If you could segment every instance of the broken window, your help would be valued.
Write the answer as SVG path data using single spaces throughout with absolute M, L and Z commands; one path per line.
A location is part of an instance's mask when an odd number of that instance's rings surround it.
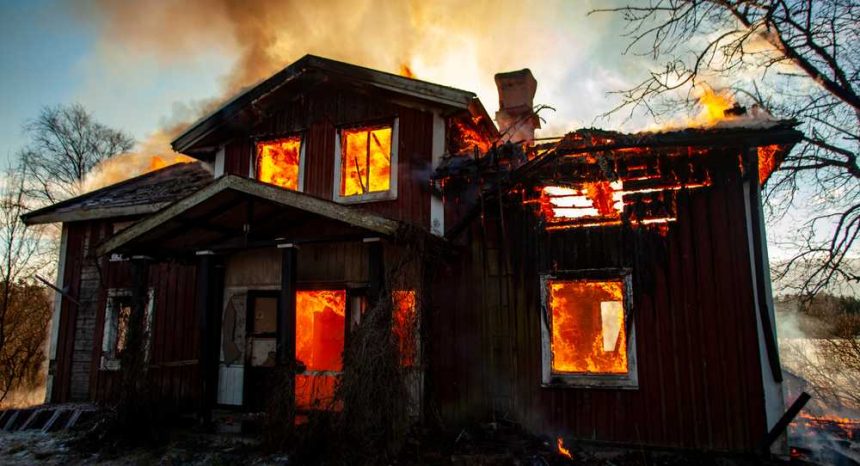
M 118 370 L 123 352 L 127 346 L 129 327 L 129 320 L 131 315 L 133 303 L 131 289 L 109 289 L 106 301 L 102 345 L 101 370 Z M 151 324 L 153 302 L 152 295 L 152 290 L 150 290 L 147 304 L 145 321 L 146 325 L 147 337 L 145 348 L 148 355 L 149 343 L 148 336 Z
M 302 409 L 331 409 L 336 380 L 342 370 L 342 354 L 344 347 L 345 328 L 346 290 L 303 290 L 296 293 L 296 358 L 306 369 L 296 376 L 296 407 Z
M 555 384 L 564 383 L 577 385 L 612 386 L 636 386 L 635 349 L 629 299 L 630 292 L 629 275 L 619 272 L 594 271 L 582 273 L 571 272 L 544 276 L 542 293 L 543 307 L 543 384 Z
M 302 172 L 301 168 L 302 156 L 302 139 L 299 135 L 280 139 L 260 142 L 256 143 L 256 178 L 261 181 L 291 190 L 302 190 Z
M 392 125 L 384 125 L 342 129 L 339 135 L 339 147 L 335 198 L 342 201 L 352 201 L 390 199 L 396 198 L 396 171 L 391 167 L 396 167 L 397 147 L 397 121 Z

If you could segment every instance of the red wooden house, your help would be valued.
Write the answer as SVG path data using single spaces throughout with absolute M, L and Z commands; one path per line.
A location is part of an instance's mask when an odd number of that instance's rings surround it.
M 402 338 L 415 415 L 432 412 L 454 425 L 504 415 L 534 431 L 602 441 L 727 450 L 753 450 L 782 413 L 781 375 L 776 348 L 759 187 L 800 135 L 785 122 L 770 122 L 754 130 L 741 127 L 631 135 L 583 130 L 541 145 L 527 140 L 539 121 L 530 110 L 535 83 L 527 72 L 499 75 L 501 134 L 473 93 L 307 55 L 191 126 L 173 142 L 174 149 L 203 162 L 169 167 L 27 214 L 26 223 L 63 223 L 57 296 L 50 353 L 49 401 L 109 400 L 116 396 L 127 320 L 134 297 L 146 296 L 148 381 L 164 402 L 191 409 L 220 406 L 257 411 L 268 394 L 266 380 L 275 366 L 301 361 L 292 396 L 299 409 L 322 409 L 343 370 L 341 352 L 366 308 L 388 292 L 395 303 L 394 332 Z M 409 338 L 397 325 L 405 320 L 415 324 Z

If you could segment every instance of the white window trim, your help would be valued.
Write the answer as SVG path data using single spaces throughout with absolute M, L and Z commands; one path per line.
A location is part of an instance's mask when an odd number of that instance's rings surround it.
M 389 190 L 378 192 L 372 192 L 359 195 L 345 196 L 340 196 L 340 189 L 342 174 L 341 133 L 343 129 L 352 129 L 361 126 L 352 126 L 338 129 L 335 141 L 335 171 L 333 187 L 333 198 L 337 203 L 350 204 L 372 202 L 397 199 L 399 166 L 398 162 L 399 144 L 399 118 L 395 118 L 391 126 L 392 130 L 391 150 L 390 159 L 391 165 Z
M 591 270 L 563 271 L 544 274 L 540 275 L 541 297 L 541 333 L 542 355 L 542 387 L 548 387 L 609 388 L 630 389 L 638 389 L 638 379 L 635 322 L 633 311 L 632 275 L 629 269 L 589 269 Z M 625 323 L 627 323 L 627 344 L 628 374 L 560 374 L 552 372 L 551 331 L 551 312 L 548 305 L 548 293 L 547 288 L 550 281 L 587 281 L 616 280 L 621 279 L 624 286 L 623 304 L 625 312 Z
M 257 144 L 297 137 L 299 138 L 300 142 L 299 166 L 298 175 L 297 192 L 304 192 L 305 169 L 306 159 L 306 147 L 304 133 L 295 133 L 290 135 L 254 140 L 252 145 L 250 169 L 250 177 L 256 181 L 278 187 L 282 189 L 288 189 L 270 183 L 266 183 L 258 179 L 257 161 L 258 159 Z
M 100 360 L 100 369 L 112 371 L 119 370 L 121 366 L 120 358 L 109 356 L 113 344 L 116 337 L 114 333 L 116 326 L 113 324 L 114 316 L 112 312 L 114 298 L 127 297 L 133 296 L 130 288 L 112 288 L 107 291 L 107 295 L 104 312 L 104 319 L 102 345 L 102 352 Z M 147 295 L 146 317 L 145 315 L 147 338 L 145 342 L 145 356 L 147 363 L 149 360 L 152 323 L 154 304 L 154 288 L 149 288 Z

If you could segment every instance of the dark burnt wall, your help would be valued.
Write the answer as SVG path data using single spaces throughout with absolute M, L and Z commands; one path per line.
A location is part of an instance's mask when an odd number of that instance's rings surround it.
M 250 172 L 255 138 L 277 137 L 300 133 L 304 135 L 306 161 L 305 165 L 304 192 L 325 199 L 332 199 L 335 163 L 335 138 L 338 127 L 360 124 L 387 122 L 399 117 L 398 195 L 396 200 L 356 204 L 362 209 L 394 219 L 403 220 L 430 229 L 430 201 L 429 180 L 431 160 L 433 114 L 429 112 L 393 103 L 390 97 L 360 94 L 355 91 L 327 89 L 297 96 L 294 100 L 271 106 L 271 110 L 262 118 L 248 137 L 234 140 L 226 146 L 225 172 L 247 177 Z
M 78 304 L 63 298 L 60 319 L 57 358 L 55 364 L 51 401 L 88 400 L 109 401 L 117 395 L 119 372 L 100 369 L 100 362 L 107 291 L 111 288 L 131 288 L 131 263 L 127 261 L 112 262 L 104 258 L 97 262 L 90 256 L 95 247 L 112 233 L 113 225 L 109 222 L 92 221 L 67 224 L 68 228 L 67 253 L 63 284 Z M 169 402 L 179 403 L 195 399 L 197 388 L 197 318 L 194 305 L 195 293 L 195 269 L 193 265 L 152 262 L 149 273 L 149 286 L 154 289 L 155 302 L 153 313 L 151 344 L 150 375 L 154 392 Z
M 725 173 L 714 175 L 712 188 L 678 193 L 678 219 L 666 232 L 620 227 L 574 229 L 545 233 L 532 210 L 511 202 L 500 217 L 495 201 L 485 207 L 484 220 L 476 219 L 462 237 L 466 245 L 460 258 L 435 272 L 431 328 L 427 343 L 430 354 L 430 403 L 451 423 L 487 418 L 491 412 L 518 420 L 534 432 L 578 437 L 589 440 L 728 450 L 753 450 L 765 433 L 765 418 L 742 184 L 736 163 L 729 163 Z M 633 308 L 636 336 L 639 389 L 541 388 L 540 273 L 550 270 L 627 267 L 633 270 Z

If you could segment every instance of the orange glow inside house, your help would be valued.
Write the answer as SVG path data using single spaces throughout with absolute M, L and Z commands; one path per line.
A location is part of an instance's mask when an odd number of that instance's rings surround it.
M 387 125 L 382 127 L 346 129 L 341 131 L 341 172 L 340 195 L 346 197 L 388 191 L 391 185 L 391 169 L 392 127 Z
M 627 347 L 623 298 L 623 282 L 619 279 L 602 281 L 584 280 L 569 281 L 553 280 L 548 283 L 548 306 L 551 312 L 551 334 L 552 370 L 556 373 L 607 374 L 627 374 L 628 368 Z
M 623 209 L 623 187 L 621 182 L 598 181 L 585 183 L 580 186 L 574 187 L 547 186 L 542 189 L 540 201 L 541 205 L 541 212 L 549 223 L 574 219 L 618 219 Z
M 410 367 L 414 366 L 418 356 L 417 349 L 417 327 L 416 294 L 414 290 L 402 290 L 393 292 L 394 311 L 392 317 L 393 332 L 399 351 L 402 367 Z
M 270 141 L 258 142 L 256 146 L 257 154 L 257 180 L 288 189 L 299 190 L 299 180 L 301 137 L 296 136 Z
M 769 145 L 767 146 L 761 146 L 757 148 L 758 160 L 758 176 L 760 184 L 763 185 L 769 178 L 776 168 L 777 164 L 776 154 L 779 149 L 779 145 Z
M 296 375 L 296 406 L 300 408 L 325 408 L 327 403 L 333 399 L 337 374 L 342 370 L 342 354 L 344 347 L 346 296 L 345 290 L 305 290 L 296 292 L 296 359 L 306 366 L 305 374 Z

